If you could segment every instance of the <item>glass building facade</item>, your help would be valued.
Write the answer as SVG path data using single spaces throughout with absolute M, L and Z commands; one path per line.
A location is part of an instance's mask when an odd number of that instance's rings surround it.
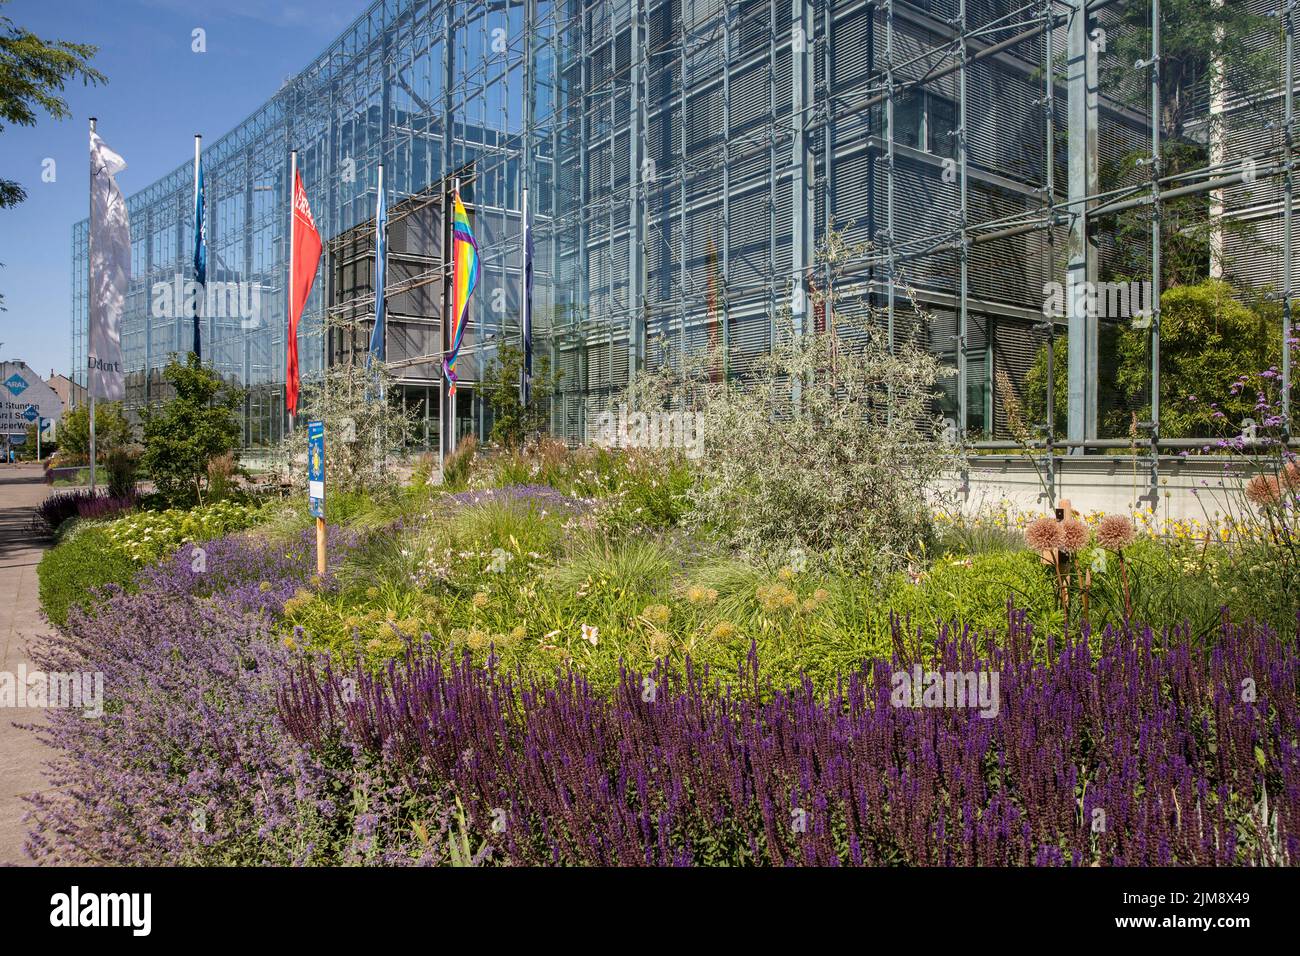
M 552 408 L 554 431 L 576 439 L 637 368 L 709 346 L 724 349 L 732 374 L 767 349 L 783 314 L 807 329 L 853 316 L 923 344 L 948 361 L 941 411 L 971 440 L 1007 438 L 1006 415 L 993 383 L 1002 371 L 1018 390 L 1054 326 L 1083 349 L 1095 349 L 1096 327 L 1072 315 L 1043 317 L 1044 284 L 1078 273 L 1105 276 L 1114 246 L 1095 230 L 1079 234 L 1075 211 L 1102 197 L 1097 170 L 1120 170 L 1104 185 L 1114 193 L 1147 190 L 1148 172 L 1121 162 L 1150 143 L 1149 117 L 1135 104 L 1148 74 L 1116 61 L 1112 38 L 1133 27 L 1127 0 L 375 0 L 335 42 L 246 121 L 205 148 L 210 280 L 242 282 L 257 291 L 260 316 L 204 320 L 204 359 L 246 389 L 245 445 L 272 444 L 284 434 L 285 295 L 290 150 L 294 150 L 327 251 L 299 332 L 304 379 L 365 350 L 373 314 L 373 224 L 379 163 L 384 166 L 390 218 L 388 359 L 425 424 L 420 438 L 435 441 L 442 328 L 442 222 L 447 183 L 458 179 L 479 241 L 483 270 L 461 363 L 468 399 L 457 406 L 462 431 L 487 427 L 472 385 L 497 342 L 519 336 L 522 190 L 529 189 L 535 236 L 534 340 L 563 375 Z M 154 284 L 189 277 L 194 168 L 189 162 L 128 200 L 133 232 L 133 274 L 123 333 L 131 407 L 162 398 L 159 369 L 189 343 L 188 318 L 156 314 Z M 73 369 L 83 369 L 85 352 L 85 222 L 73 227 Z M 1084 364 L 1070 368 L 1071 400 L 1080 402 L 1079 434 L 1098 437 L 1095 389 Z M 833 233 L 847 251 L 832 266 L 820 251 Z M 833 283 L 840 302 L 834 314 L 812 303 Z M 1102 91 L 1096 77 L 1110 67 L 1130 72 Z

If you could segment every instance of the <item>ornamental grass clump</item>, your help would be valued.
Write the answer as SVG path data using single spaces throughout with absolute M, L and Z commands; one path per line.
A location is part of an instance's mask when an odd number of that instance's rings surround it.
M 1211 652 L 1177 629 L 1161 637 L 1148 628 L 1106 629 L 1095 660 L 1086 628 L 1061 642 L 1048 641 L 1048 663 L 1034 660 L 1032 630 L 1014 610 L 1003 642 L 982 655 L 969 633 L 947 628 L 923 661 L 896 629 L 894 657 L 869 660 L 821 695 L 808 683 L 780 689 L 761 682 L 756 650 L 736 676 L 661 664 L 645 673 L 624 669 L 612 695 L 597 694 L 574 666 L 549 683 L 414 646 L 384 674 L 302 664 L 279 692 L 283 726 L 313 753 L 348 754 L 401 771 L 413 801 L 431 801 L 451 789 L 465 807 L 465 829 L 487 862 L 523 865 L 1279 865 L 1300 863 L 1299 657 L 1295 646 L 1265 627 L 1224 625 Z M 970 707 L 899 706 L 896 675 L 915 670 L 999 676 L 995 717 Z M 382 820 L 380 830 L 398 832 L 396 820 Z

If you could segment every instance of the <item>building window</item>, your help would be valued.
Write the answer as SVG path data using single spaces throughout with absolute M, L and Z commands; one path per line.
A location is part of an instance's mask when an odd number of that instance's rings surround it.
M 957 111 L 956 106 L 951 100 L 926 91 L 910 90 L 896 98 L 894 107 L 894 143 L 943 156 L 955 156 L 957 147 Z

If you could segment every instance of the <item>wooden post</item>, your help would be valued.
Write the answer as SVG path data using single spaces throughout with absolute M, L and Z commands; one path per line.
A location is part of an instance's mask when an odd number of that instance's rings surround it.
M 326 572 L 326 546 L 327 540 L 326 523 L 324 517 L 317 517 L 316 524 L 317 575 L 323 578 Z

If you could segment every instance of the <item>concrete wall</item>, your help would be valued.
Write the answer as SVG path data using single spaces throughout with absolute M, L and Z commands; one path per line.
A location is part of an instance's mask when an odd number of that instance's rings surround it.
M 1075 510 L 1082 512 L 1130 513 L 1154 508 L 1150 488 L 1150 458 L 1134 459 L 1130 456 L 1091 455 L 1086 457 L 1059 457 L 1056 461 L 1055 501 L 1068 499 Z M 1242 474 L 1248 475 L 1245 464 L 1211 457 L 1161 458 L 1159 492 L 1154 517 L 1160 521 L 1214 518 L 1241 511 Z M 1051 506 L 1044 486 L 1046 462 L 1017 455 L 972 458 L 964 483 L 960 474 L 951 478 L 948 493 L 965 514 L 1004 510 L 1022 514 L 1043 514 Z

